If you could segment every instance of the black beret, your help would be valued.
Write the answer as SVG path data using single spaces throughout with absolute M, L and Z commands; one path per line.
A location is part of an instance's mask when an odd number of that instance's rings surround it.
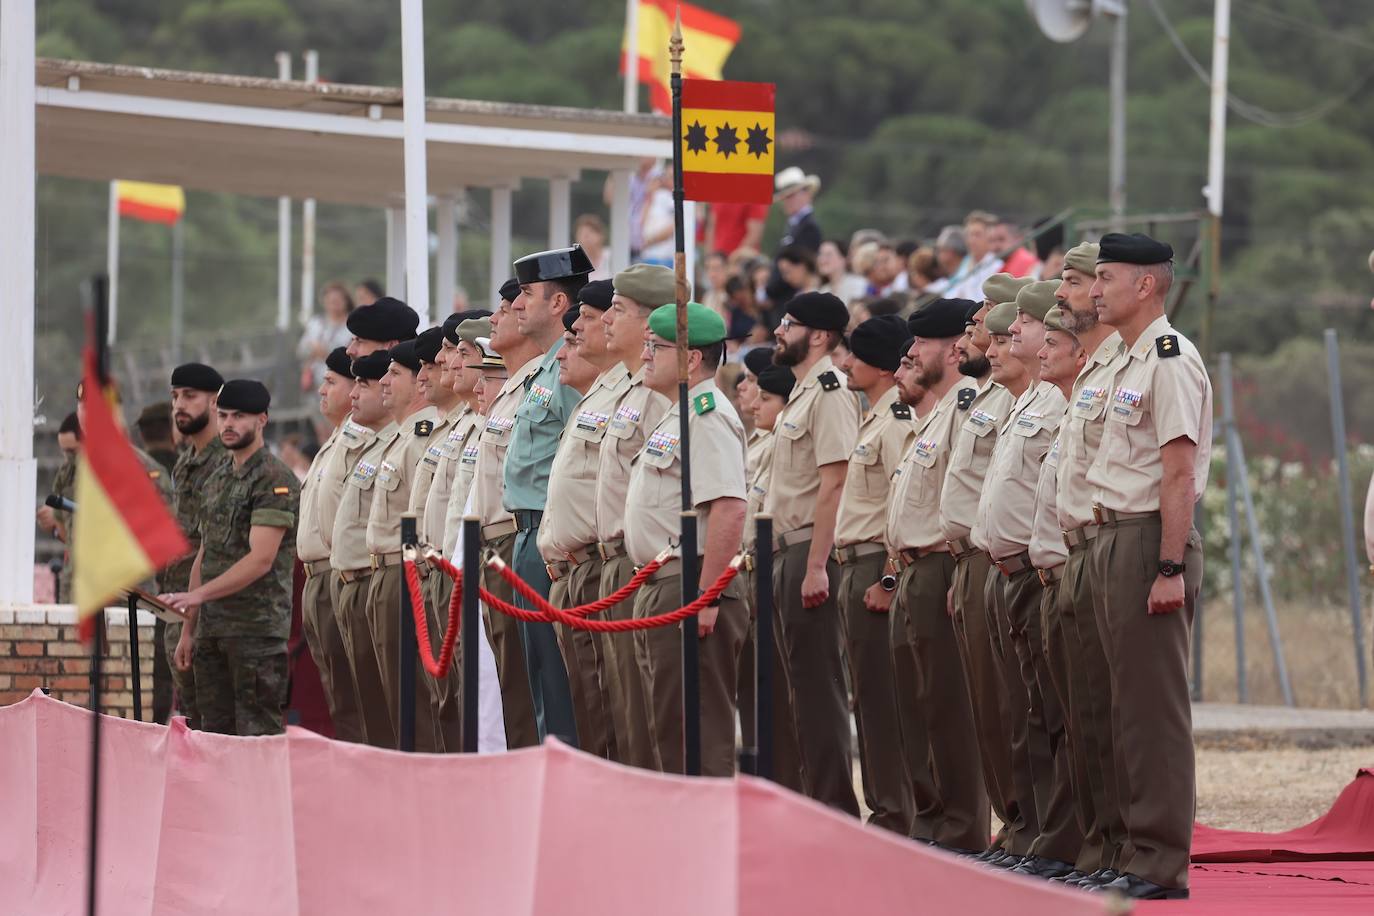
M 352 378 L 351 359 L 348 355 L 345 347 L 337 347 L 328 354 L 325 361 L 327 369 L 346 378 Z
M 414 342 L 415 353 L 422 362 L 435 363 L 441 348 L 444 334 L 442 326 L 436 326 L 425 330 L 418 335 Z
M 391 297 L 382 297 L 372 304 L 354 309 L 348 316 L 346 323 L 349 332 L 360 339 L 383 342 L 414 339 L 419 323 L 419 315 L 403 302 Z
M 610 308 L 612 298 L 615 292 L 613 280 L 595 280 L 587 283 L 579 293 L 577 299 L 579 304 L 585 304 L 604 312 Z
M 510 278 L 501 285 L 499 292 L 500 297 L 503 301 L 512 302 L 517 298 L 521 291 L 521 282 L 515 278 Z
M 390 361 L 398 363 L 414 372 L 419 372 L 421 363 L 420 356 L 417 350 L 417 341 L 413 339 L 399 343 L 388 351 Z
M 1144 265 L 1149 265 L 1171 261 L 1175 253 L 1169 244 L 1160 242 L 1144 234 L 1107 233 L 1100 241 L 1097 263 L 1120 262 Z
M 554 249 L 525 256 L 514 262 L 516 277 L 521 285 L 544 281 L 564 279 L 589 275 L 594 269 L 590 259 L 579 244 L 564 248 Z
M 786 304 L 786 314 L 802 325 L 817 330 L 843 331 L 850 321 L 850 314 L 843 301 L 833 294 L 817 292 L 807 292 L 795 296 Z
M 580 318 L 580 311 L 573 308 L 569 308 L 562 314 L 562 323 L 566 331 L 571 332 L 573 329 L 573 324 Z
M 457 330 L 458 326 L 465 320 L 485 317 L 489 317 L 492 313 L 485 309 L 471 309 L 466 311 L 454 312 L 446 317 L 441 327 L 443 337 L 456 346 L 460 340 Z
M 218 408 L 225 410 L 231 410 L 254 414 L 267 413 L 270 403 L 270 394 L 266 386 L 257 380 L 247 379 L 233 379 L 225 382 L 220 390 L 218 398 Z
M 175 388 L 188 388 L 201 391 L 216 392 L 223 386 L 224 380 L 218 371 L 208 365 L 193 362 L 180 365 L 172 371 L 170 387 Z
M 756 377 L 767 367 L 773 364 L 774 346 L 759 346 L 748 351 L 744 356 L 742 361 L 747 371 Z
M 375 381 L 381 379 L 385 374 L 391 360 L 388 350 L 382 349 L 367 355 L 356 358 L 352 364 L 352 373 L 354 378 Z
M 898 316 L 888 315 L 868 319 L 857 326 L 850 336 L 848 346 L 854 357 L 871 366 L 883 370 L 894 371 L 899 367 L 902 353 L 899 348 L 907 333 L 906 322 Z
M 787 367 L 774 365 L 766 368 L 758 375 L 757 383 L 760 389 L 781 396 L 786 402 L 795 385 L 796 381 L 793 371 Z
M 963 336 L 969 318 L 981 305 L 966 299 L 936 299 L 923 306 L 910 316 L 907 322 L 908 331 L 912 336 L 933 339 L 944 339 Z

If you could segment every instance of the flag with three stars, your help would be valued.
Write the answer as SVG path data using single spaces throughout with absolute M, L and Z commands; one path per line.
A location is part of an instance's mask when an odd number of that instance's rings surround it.
M 774 155 L 776 143 L 774 112 L 775 86 L 769 83 L 683 79 L 681 95 L 683 135 L 679 138 L 685 199 L 707 202 L 771 203 L 773 198 Z

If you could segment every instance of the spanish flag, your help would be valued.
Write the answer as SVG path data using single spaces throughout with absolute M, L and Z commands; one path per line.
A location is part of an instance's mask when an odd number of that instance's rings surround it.
M 81 393 L 83 442 L 76 473 L 75 492 L 77 511 L 71 551 L 75 561 L 73 588 L 82 639 L 93 636 L 95 614 L 123 590 L 132 587 L 169 562 L 188 553 L 190 547 L 180 527 L 169 512 L 114 417 L 116 397 L 112 386 L 102 385 L 95 346 L 88 342 L 85 352 L 85 369 Z
M 637 18 L 636 69 L 639 82 L 649 85 L 650 104 L 657 113 L 670 114 L 672 109 L 671 92 L 671 65 L 668 50 L 676 14 L 681 16 L 684 49 L 682 68 L 685 77 L 715 80 L 722 79 L 724 64 L 740 37 L 741 31 L 737 22 L 698 7 L 672 0 L 630 0 L 638 3 Z M 629 32 L 622 42 L 621 75 L 629 72 Z
M 185 210 L 185 199 L 183 190 L 180 186 L 118 180 L 116 186 L 119 215 L 146 221 L 172 225 L 179 221 Z
M 681 94 L 683 135 L 679 139 L 685 199 L 707 202 L 772 203 L 774 190 L 774 156 L 776 145 L 774 110 L 775 85 L 767 83 L 697 80 L 684 80 Z

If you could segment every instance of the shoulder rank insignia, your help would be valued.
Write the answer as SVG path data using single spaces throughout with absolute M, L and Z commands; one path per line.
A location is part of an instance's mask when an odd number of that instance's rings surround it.
M 415 435 L 419 437 L 427 437 L 433 432 L 434 424 L 431 420 L 422 420 L 416 422 L 414 429 Z
M 285 486 L 278 486 L 273 488 L 273 495 L 283 496 L 284 495 L 289 495 L 290 491 L 289 487 Z
M 963 388 L 958 392 L 957 399 L 957 408 L 962 411 L 967 410 L 976 398 L 977 394 L 977 390 L 973 388 Z
M 1157 353 L 1160 358 L 1168 358 L 1180 355 L 1180 351 L 1176 335 L 1162 335 L 1156 339 L 1156 347 Z
M 910 420 L 912 417 L 910 406 L 904 403 L 896 402 L 891 405 L 891 410 L 894 417 L 901 420 Z
M 839 380 L 833 371 L 827 371 L 822 373 L 818 376 L 818 380 L 823 390 L 828 392 L 839 389 L 841 385 Z
M 716 406 L 714 396 L 712 392 L 704 392 L 694 398 L 693 403 L 694 410 L 697 415 L 704 415 L 715 410 Z

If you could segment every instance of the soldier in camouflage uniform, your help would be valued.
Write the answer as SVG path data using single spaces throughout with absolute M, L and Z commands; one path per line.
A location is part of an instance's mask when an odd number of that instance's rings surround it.
M 202 729 L 245 736 L 281 733 L 288 678 L 287 642 L 291 623 L 292 581 L 299 485 L 293 472 L 265 448 L 262 439 L 271 398 L 265 386 L 254 380 L 231 380 L 221 388 L 217 408 L 221 440 L 232 458 L 208 479 L 200 515 L 200 547 L 192 570 L 189 591 L 163 595 L 164 602 L 190 613 L 174 655 L 177 667 L 194 669 Z
M 63 454 L 63 461 L 54 476 L 50 493 L 74 501 L 76 464 L 81 442 L 81 430 L 75 411 L 64 419 L 58 430 L 57 439 L 59 447 Z M 37 519 L 40 529 L 66 544 L 70 541 L 68 534 L 72 519 L 72 512 L 42 505 L 37 512 Z M 54 597 L 55 603 L 70 603 L 72 566 L 66 555 L 58 575 L 57 591 Z

